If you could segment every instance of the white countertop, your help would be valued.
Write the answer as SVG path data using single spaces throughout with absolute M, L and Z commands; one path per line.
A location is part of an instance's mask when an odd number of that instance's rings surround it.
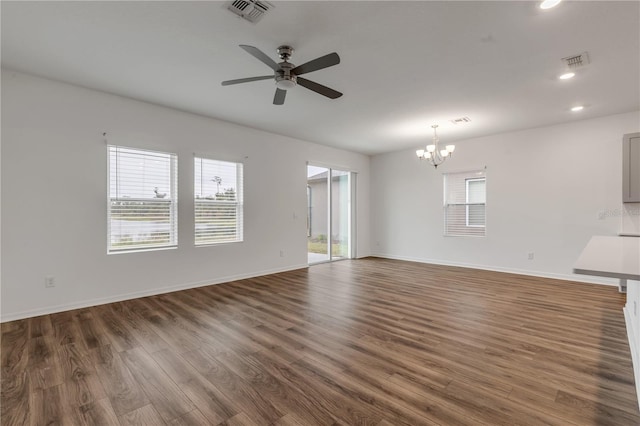
M 640 280 L 640 237 L 612 236 L 594 236 L 587 244 L 574 266 L 573 273 L 616 278 L 636 280 Z

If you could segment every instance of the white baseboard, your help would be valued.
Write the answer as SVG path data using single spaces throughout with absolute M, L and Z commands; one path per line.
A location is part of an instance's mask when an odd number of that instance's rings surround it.
M 400 260 L 439 265 L 460 267 L 515 274 L 571 281 L 585 282 L 586 283 L 613 286 L 618 286 L 618 280 L 609 279 L 605 278 L 592 276 L 571 274 L 563 274 L 535 271 L 501 267 L 445 261 L 440 259 L 429 259 L 401 256 L 379 253 L 372 253 L 371 256 L 397 260 Z
M 137 298 L 172 292 L 187 289 L 194 288 L 261 276 L 298 269 L 307 268 L 308 264 L 303 264 L 286 267 L 260 271 L 246 274 L 240 274 L 212 279 L 198 282 L 186 283 L 165 287 L 134 292 L 70 303 L 5 314 L 0 315 L 0 322 L 5 322 L 75 309 L 83 308 Z M 548 278 L 576 281 L 607 285 L 617 286 L 617 284 L 604 278 L 563 274 L 547 273 L 509 268 L 495 267 L 444 261 L 437 259 L 429 259 L 399 256 L 381 253 L 371 253 L 369 256 L 423 263 L 478 269 Z
M 299 269 L 307 268 L 308 264 L 301 264 L 287 267 L 260 271 L 246 274 L 241 274 L 216 278 L 198 282 L 186 283 L 170 286 L 122 294 L 101 298 L 92 299 L 65 304 L 6 314 L 3 313 L 0 318 L 0 322 L 7 322 L 32 317 L 94 306 L 149 296 L 174 292 L 176 291 L 219 284 L 244 279 L 252 278 L 267 275 Z
M 623 309 L 625 320 L 628 340 L 631 353 L 632 362 L 634 374 L 635 383 L 636 387 L 636 394 L 638 399 L 639 409 L 640 407 L 640 359 L 638 359 L 638 343 L 635 338 L 636 334 L 633 326 L 632 315 L 627 305 Z

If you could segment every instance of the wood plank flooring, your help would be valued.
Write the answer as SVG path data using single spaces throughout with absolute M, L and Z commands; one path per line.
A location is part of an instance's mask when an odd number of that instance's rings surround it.
M 640 419 L 622 309 L 625 300 L 616 288 L 466 269 L 371 258 L 312 266 L 307 269 L 16 321 L 2 324 L 1 359 L 1 425 L 381 425 L 640 425 Z

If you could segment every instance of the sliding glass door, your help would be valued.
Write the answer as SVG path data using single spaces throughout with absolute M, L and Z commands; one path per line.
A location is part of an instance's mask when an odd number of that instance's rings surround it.
M 324 167 L 308 165 L 307 172 L 307 191 L 308 211 L 307 218 L 308 260 L 309 264 L 348 258 L 352 257 L 352 239 L 353 234 L 352 217 L 352 207 L 353 177 L 351 172 Z
M 350 258 L 350 244 L 351 240 L 350 235 L 351 226 L 350 207 L 350 173 L 345 171 L 335 170 L 331 169 L 331 225 L 332 259 L 337 259 Z

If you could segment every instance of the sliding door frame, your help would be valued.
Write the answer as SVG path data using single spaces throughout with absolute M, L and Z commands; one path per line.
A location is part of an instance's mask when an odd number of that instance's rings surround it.
M 307 162 L 307 171 L 309 166 L 313 166 L 326 169 L 327 171 L 327 208 L 326 212 L 327 218 L 327 260 L 320 261 L 311 263 L 314 264 L 323 263 L 356 258 L 356 231 L 357 227 L 356 214 L 356 180 L 357 173 L 344 167 L 333 166 L 315 162 Z M 334 222 L 333 207 L 333 187 L 332 183 L 334 170 L 347 173 L 348 180 L 347 187 L 348 191 L 347 200 L 347 232 L 348 236 L 347 253 L 346 257 L 333 258 L 333 226 Z M 309 201 L 309 197 L 307 195 L 307 210 L 308 220 L 311 220 Z M 309 190 L 311 193 L 313 198 L 313 191 Z M 308 186 L 308 176 L 307 178 L 307 188 Z

